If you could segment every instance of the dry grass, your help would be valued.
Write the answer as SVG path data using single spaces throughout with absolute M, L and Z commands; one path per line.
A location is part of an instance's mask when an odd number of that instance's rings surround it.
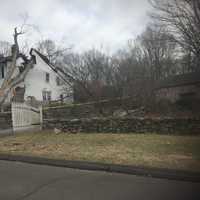
M 158 167 L 166 168 L 179 169 L 194 171 L 200 171 L 200 136 L 174 136 L 150 134 L 63 134 L 65 133 L 57 134 L 46 132 L 40 132 L 42 133 L 23 134 L 19 134 L 15 136 L 0 138 L 0 153 L 8 153 L 24 155 L 33 155 L 37 156 L 73 160 L 81 160 L 130 165 Z

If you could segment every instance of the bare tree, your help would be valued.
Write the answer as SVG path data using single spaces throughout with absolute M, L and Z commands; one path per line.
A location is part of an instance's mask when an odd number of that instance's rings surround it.
M 148 26 L 141 36 L 138 37 L 138 43 L 139 41 L 143 52 L 143 58 L 146 62 L 148 69 L 150 77 L 154 80 L 158 80 L 170 75 L 174 74 L 177 70 L 175 66 L 176 50 L 176 42 L 174 41 L 174 37 L 164 28 L 159 26 L 155 26 L 151 25 L 152 26 Z
M 64 65 L 66 66 L 62 69 L 69 75 L 74 78 L 67 79 L 72 82 L 72 87 L 76 86 L 75 90 L 76 89 L 80 89 L 78 90 L 80 91 L 75 93 L 80 93 L 80 95 L 85 96 L 85 99 L 95 100 L 99 100 L 103 95 L 103 88 L 105 85 L 107 86 L 112 84 L 112 72 L 110 62 L 111 64 L 110 58 L 103 53 L 97 50 L 93 49 L 81 54 L 76 54 L 72 53 L 65 56 L 64 61 Z M 85 92 L 86 96 L 84 94 Z
M 169 27 L 169 30 L 173 33 L 174 37 L 181 47 L 187 52 L 191 52 L 193 57 L 194 64 L 194 68 L 199 68 L 200 60 L 200 1 L 198 0 L 150 0 L 150 1 L 152 5 L 155 10 L 155 13 L 151 16 L 155 19 Z
M 116 55 L 113 58 L 114 65 L 115 67 L 113 72 L 114 78 L 114 85 L 118 95 L 121 99 L 121 103 L 122 107 L 128 112 L 127 108 L 128 109 L 142 105 L 144 102 L 145 97 L 149 96 L 148 95 L 148 91 L 146 86 L 147 84 L 146 84 L 148 80 L 148 76 L 141 48 L 140 46 L 136 45 L 135 41 L 131 44 L 129 43 L 126 49 L 118 51 Z M 127 99 L 129 99 L 128 103 Z M 148 83 L 149 86 L 149 81 Z
M 102 108 L 101 100 L 110 98 L 114 97 L 111 95 L 112 91 L 111 87 L 112 85 L 112 65 L 111 58 L 102 52 L 97 50 L 93 49 L 88 51 L 81 54 L 74 53 L 66 54 L 63 60 L 63 64 L 56 68 L 59 71 L 63 73 L 66 84 L 67 90 L 69 86 L 73 89 L 74 93 L 74 98 L 75 102 L 82 102 L 95 101 L 96 103 L 95 105 L 100 114 L 104 115 L 103 106 Z
M 50 62 L 50 63 L 55 65 L 55 64 L 61 60 L 64 55 L 65 52 L 71 49 L 71 47 L 65 48 L 63 48 L 57 44 L 52 40 L 50 39 L 47 39 L 39 41 L 36 45 L 37 50 L 47 57 Z

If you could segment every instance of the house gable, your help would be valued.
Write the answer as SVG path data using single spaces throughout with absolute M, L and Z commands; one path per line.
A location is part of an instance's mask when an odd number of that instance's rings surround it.
M 32 68 L 27 75 L 25 79 L 26 92 L 25 93 L 25 99 L 29 98 L 30 96 L 34 96 L 37 100 L 41 101 L 50 100 L 59 100 L 64 91 L 62 90 L 62 86 L 58 85 L 57 82 L 57 78 L 58 76 L 53 69 L 49 66 L 48 59 L 36 50 L 35 49 L 31 49 L 30 54 L 35 61 L 35 63 Z M 48 98 L 47 99 L 45 95 L 43 94 L 48 94 Z M 51 97 L 49 97 L 49 94 L 51 94 Z

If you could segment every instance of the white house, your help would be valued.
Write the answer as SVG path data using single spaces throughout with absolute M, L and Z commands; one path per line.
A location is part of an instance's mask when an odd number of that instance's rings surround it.
M 11 91 L 5 102 L 16 101 L 30 100 L 30 98 L 34 98 L 38 101 L 42 102 L 55 101 L 66 101 L 71 102 L 73 101 L 72 96 L 66 89 L 66 85 L 63 84 L 64 82 L 62 77 L 57 71 L 55 67 L 51 65 L 48 59 L 42 54 L 35 49 L 31 49 L 30 53 L 31 57 L 34 61 L 33 67 L 29 70 L 24 79 L 24 81 L 19 84 Z M 2 83 L 9 68 L 11 63 L 11 57 L 0 57 L 0 87 Z M 16 76 L 23 70 L 23 64 L 29 60 L 23 55 L 21 53 L 17 59 L 17 67 L 15 71 L 12 76 L 12 78 Z

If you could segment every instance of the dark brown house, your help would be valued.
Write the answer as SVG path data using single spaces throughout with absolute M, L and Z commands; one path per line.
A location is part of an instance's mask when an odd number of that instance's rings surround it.
M 188 100 L 198 102 L 198 100 L 200 104 L 200 71 L 198 72 L 196 72 L 179 75 L 169 77 L 163 80 L 158 83 L 156 88 L 155 91 L 156 98 L 158 101 L 163 100 L 168 100 L 172 103 L 179 102 L 177 101 L 184 100 Z

